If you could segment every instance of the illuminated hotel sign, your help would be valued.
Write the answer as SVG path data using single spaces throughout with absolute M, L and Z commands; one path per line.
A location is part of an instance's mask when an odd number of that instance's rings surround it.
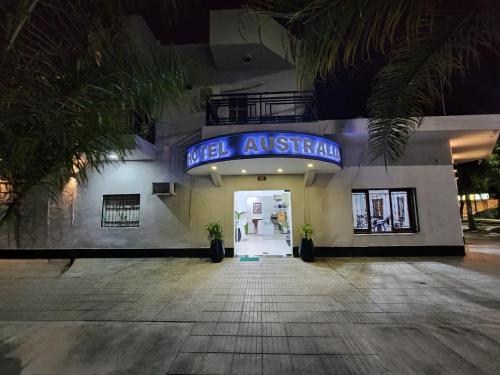
M 290 132 L 254 132 L 250 133 L 240 133 L 207 139 L 193 145 L 187 149 L 187 155 L 186 168 L 189 169 L 200 165 L 222 161 L 239 159 L 281 157 L 290 157 L 314 159 L 341 165 L 340 146 L 335 142 L 326 138 L 309 134 Z

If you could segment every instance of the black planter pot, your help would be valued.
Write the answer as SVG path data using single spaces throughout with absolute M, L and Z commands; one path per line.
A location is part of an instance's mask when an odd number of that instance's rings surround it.
M 302 238 L 300 243 L 299 250 L 299 254 L 303 261 L 308 262 L 314 261 L 314 247 L 312 239 L 310 239 Z
M 225 252 L 224 245 L 222 240 L 213 240 L 211 241 L 210 250 L 210 255 L 213 262 L 221 262 L 225 256 Z

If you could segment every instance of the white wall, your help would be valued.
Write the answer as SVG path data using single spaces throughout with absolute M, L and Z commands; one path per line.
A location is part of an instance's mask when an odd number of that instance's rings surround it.
M 276 21 L 269 17 L 258 17 L 244 9 L 227 9 L 210 11 L 210 47 L 217 66 L 226 70 L 248 69 L 254 66 L 261 68 L 265 67 L 283 69 L 290 65 L 292 59 L 287 31 Z M 254 60 L 249 64 L 243 64 L 241 57 L 251 55 Z
M 334 176 L 320 175 L 316 177 L 315 185 L 307 188 L 303 186 L 303 177 L 298 175 L 268 176 L 267 181 L 258 182 L 256 176 L 224 176 L 224 186 L 220 188 L 193 186 L 193 199 L 203 205 L 220 208 L 212 211 L 225 228 L 227 246 L 233 246 L 230 241 L 232 226 L 232 195 L 235 190 L 274 189 L 290 189 L 292 202 L 292 219 L 294 231 L 294 245 L 298 244 L 298 227 L 305 222 L 311 222 L 316 229 L 315 244 L 319 246 L 391 246 L 396 245 L 419 246 L 448 245 L 463 245 L 461 227 L 458 214 L 457 195 L 453 170 L 450 164 L 440 166 L 419 166 L 389 167 L 387 173 L 384 167 L 346 168 Z M 351 190 L 358 188 L 387 188 L 416 187 L 420 232 L 415 234 L 354 235 L 353 230 Z M 192 213 L 193 222 L 200 220 L 197 225 L 201 226 L 204 220 L 210 219 L 202 212 Z
M 23 242 L 26 247 L 36 247 L 45 246 L 55 248 L 181 248 L 204 247 L 208 245 L 204 228 L 207 223 L 217 221 L 223 223 L 226 245 L 233 248 L 234 202 L 234 192 L 244 190 L 270 190 L 287 189 L 291 191 L 294 245 L 298 245 L 298 226 L 309 221 L 315 228 L 315 246 L 382 246 L 405 245 L 412 246 L 463 245 L 454 174 L 451 165 L 389 167 L 387 171 L 379 166 L 345 168 L 334 176 L 318 175 L 312 187 L 304 187 L 303 175 L 268 175 L 266 181 L 257 181 L 257 176 L 223 176 L 223 187 L 214 187 L 209 177 L 190 177 L 184 174 L 176 174 L 166 161 L 132 161 L 125 164 L 105 168 L 102 174 L 93 173 L 87 186 L 74 187 L 78 190 L 70 195 L 77 201 L 69 200 L 74 209 L 73 215 L 66 210 L 63 219 L 57 220 L 53 216 L 47 226 L 47 235 Z M 416 187 L 420 232 L 415 234 L 392 234 L 354 235 L 353 230 L 351 190 L 358 188 L 396 188 Z M 140 228 L 100 228 L 103 194 L 141 194 Z M 169 181 L 173 179 L 177 182 L 177 195 L 170 197 L 152 196 L 151 185 L 152 181 Z M 42 224 L 38 218 L 32 225 L 38 227 Z M 30 227 L 25 226 L 25 236 L 31 233 Z M 54 210 L 50 215 L 54 215 L 61 210 Z M 2 241 L 1 247 L 8 246 Z
M 64 233 L 59 233 L 55 227 L 50 230 L 58 235 L 49 236 L 51 240 L 50 247 L 59 248 L 69 247 L 90 248 L 115 248 L 126 247 L 141 248 L 184 247 L 205 245 L 206 240 L 200 233 L 198 239 L 189 226 L 189 176 L 179 178 L 171 170 L 171 166 L 165 161 L 130 161 L 123 164 L 111 165 L 104 168 L 102 174 L 93 173 L 87 185 L 78 187 L 73 227 Z M 140 228 L 101 228 L 101 217 L 103 197 L 106 194 L 140 194 Z M 166 182 L 173 181 L 177 182 L 177 195 L 173 197 L 152 195 L 152 182 Z
M 451 165 L 432 166 L 390 167 L 386 172 L 385 167 L 378 167 L 346 168 L 337 174 L 329 181 L 320 177 L 315 186 L 308 188 L 306 194 L 307 219 L 317 228 L 315 242 L 320 246 L 388 246 L 401 245 L 412 246 L 463 245 L 461 225 L 458 214 L 457 193 L 453 170 Z M 419 217 L 420 232 L 413 234 L 385 234 L 357 235 L 353 233 L 351 189 L 378 188 L 401 188 L 404 187 L 416 187 L 417 208 Z
M 304 124 L 272 124 L 272 128 L 333 135 L 343 145 L 345 168 L 334 176 L 317 176 L 313 186 L 305 188 L 303 175 L 269 175 L 266 181 L 257 181 L 256 176 L 223 176 L 223 188 L 214 187 L 209 177 L 191 177 L 183 172 L 184 146 L 180 143 L 183 137 L 196 136 L 188 140 L 193 143 L 203 124 L 203 113 L 187 113 L 186 106 L 177 112 L 171 107 L 164 115 L 158 129 L 159 138 L 157 155 L 158 159 L 153 161 L 130 161 L 125 164 L 104 167 L 102 174 L 92 173 L 87 186 L 71 186 L 72 191 L 64 193 L 60 205 L 48 204 L 47 196 L 34 197 L 35 204 L 41 202 L 37 215 L 28 213 L 23 229 L 25 247 L 123 248 L 173 248 L 202 247 L 208 245 L 204 228 L 207 223 L 217 221 L 223 223 L 227 246 L 233 247 L 234 203 L 234 190 L 276 190 L 287 189 L 291 191 L 294 244 L 299 242 L 297 227 L 306 222 L 312 223 L 316 230 L 315 242 L 317 246 L 439 245 L 463 245 L 449 144 L 450 130 L 460 118 L 437 118 L 423 124 L 422 128 L 437 129 L 417 142 L 412 141 L 402 162 L 405 166 L 386 168 L 376 163 L 363 167 L 369 161 L 364 160 L 367 139 L 357 140 L 357 133 L 366 133 L 366 119 L 341 120 Z M 354 235 L 352 225 L 351 188 L 379 188 L 416 187 L 421 230 L 418 234 Z M 175 46 L 177 51 L 192 57 L 199 75 L 192 86 L 212 86 L 216 91 L 233 90 L 257 92 L 291 90 L 297 90 L 295 71 L 288 66 L 277 69 L 217 70 L 208 45 Z M 140 228 L 100 228 L 103 194 L 117 194 L 122 193 L 141 194 Z M 147 50 L 155 45 L 156 41 L 141 19 L 132 19 L 130 28 L 135 40 Z M 171 197 L 152 196 L 151 182 L 162 182 L 176 181 L 178 195 Z M 258 128 L 263 130 L 268 127 L 262 125 L 246 126 L 237 125 L 225 127 L 205 127 L 203 137 Z M 4 231 L 0 235 L 0 247 L 8 247 L 7 236 Z M 495 117 L 489 126 L 494 127 L 499 120 Z M 223 46 L 234 41 L 224 41 Z M 477 122 L 468 120 L 475 127 Z

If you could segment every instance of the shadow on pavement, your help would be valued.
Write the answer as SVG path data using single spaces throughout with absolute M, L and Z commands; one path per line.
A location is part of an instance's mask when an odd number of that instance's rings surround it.
M 19 359 L 14 357 L 10 357 L 9 355 L 14 349 L 14 347 L 10 345 L 4 343 L 0 343 L 0 369 L 2 375 L 16 375 L 21 374 L 23 368 Z

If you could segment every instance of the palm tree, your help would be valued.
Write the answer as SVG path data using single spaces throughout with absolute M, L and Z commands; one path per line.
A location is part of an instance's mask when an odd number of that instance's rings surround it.
M 403 156 L 408 139 L 413 130 L 420 126 L 425 115 L 430 113 L 443 88 L 449 87 L 452 75 L 465 73 L 471 63 L 478 63 L 481 50 L 498 50 L 500 45 L 500 0 L 382 0 L 373 1 L 361 0 L 254 0 L 249 3 L 260 14 L 276 18 L 289 29 L 292 48 L 292 54 L 296 61 L 299 83 L 319 77 L 325 78 L 341 67 L 353 66 L 362 61 L 370 61 L 374 54 L 384 54 L 386 62 L 374 79 L 371 94 L 367 104 L 369 116 L 369 145 L 373 158 L 382 157 L 386 164 L 394 164 Z
M 496 196 L 500 202 L 500 140 L 496 145 L 491 156 L 487 159 L 479 162 L 475 161 L 459 164 L 457 168 L 458 177 L 457 184 L 459 196 L 466 197 L 460 201 L 460 216 L 462 216 L 464 204 L 466 209 L 469 230 L 476 230 L 477 226 L 474 220 L 471 197 L 471 194 L 487 192 Z M 500 216 L 500 205 L 497 206 L 497 216 Z
M 17 211 L 25 196 L 35 187 L 43 186 L 56 195 L 69 176 L 74 176 L 80 182 L 86 182 L 89 169 L 101 169 L 103 164 L 110 163 L 110 151 L 122 159 L 134 144 L 134 136 L 131 132 L 131 122 L 135 114 L 140 113 L 143 118 L 158 118 L 165 104 L 181 96 L 186 85 L 187 74 L 184 60 L 166 52 L 146 54 L 139 53 L 128 38 L 122 16 L 133 11 L 134 1 L 106 0 L 17 0 L 4 2 L 0 6 L 0 29 L 5 37 L 0 42 L 0 198 L 5 198 L 0 215 L 0 224 Z M 175 5 L 175 0 L 164 1 L 166 7 Z

